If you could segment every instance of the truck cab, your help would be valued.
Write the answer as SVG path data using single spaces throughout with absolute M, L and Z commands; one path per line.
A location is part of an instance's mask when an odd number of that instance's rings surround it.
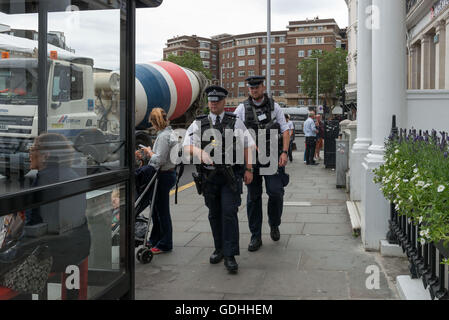
M 0 174 L 9 176 L 12 171 L 27 172 L 29 167 L 28 148 L 38 134 L 38 80 L 38 62 L 36 58 L 12 58 L 0 60 Z M 84 58 L 74 58 L 66 60 L 49 59 L 47 73 L 48 82 L 47 101 L 47 132 L 55 132 L 60 133 L 72 140 L 84 129 L 97 126 L 97 115 L 94 111 L 95 100 L 92 68 L 93 60 Z

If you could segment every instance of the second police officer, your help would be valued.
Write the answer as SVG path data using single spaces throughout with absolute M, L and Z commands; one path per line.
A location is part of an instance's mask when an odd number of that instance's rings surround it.
M 209 220 L 214 241 L 215 250 L 210 257 L 210 264 L 219 264 L 224 258 L 224 264 L 229 273 L 236 273 L 239 268 L 234 256 L 239 255 L 239 245 L 238 208 L 241 203 L 242 177 L 246 185 L 252 182 L 252 171 L 251 150 L 255 148 L 255 143 L 241 120 L 231 113 L 224 113 L 225 99 L 228 93 L 226 89 L 218 86 L 209 86 L 206 90 L 210 114 L 201 116 L 189 126 L 183 144 L 185 152 L 201 160 L 201 164 L 196 165 L 198 173 L 194 173 L 194 179 L 199 193 L 205 197 L 205 203 L 209 210 Z M 244 151 L 244 163 L 235 164 L 236 153 L 240 151 Z M 231 143 L 225 140 L 229 138 L 225 131 L 229 132 L 231 130 Z M 233 156 L 230 164 L 229 155 Z M 210 147 L 215 147 L 209 153 Z
M 278 170 L 269 175 L 264 175 L 266 191 L 269 197 L 267 210 L 270 229 L 270 235 L 273 241 L 278 241 L 280 237 L 279 227 L 281 223 L 283 204 L 284 188 L 288 183 L 288 176 L 285 172 L 290 141 L 289 128 L 285 120 L 285 116 L 279 105 L 265 93 L 264 76 L 254 76 L 246 79 L 249 89 L 249 98 L 239 105 L 234 113 L 237 117 L 243 121 L 248 129 L 253 129 L 256 134 L 258 153 L 263 152 L 270 156 L 270 159 L 279 163 L 269 165 L 275 165 Z M 247 208 L 248 221 L 251 234 L 251 239 L 248 248 L 249 251 L 256 251 L 262 246 L 262 222 L 263 218 L 262 203 L 262 181 L 261 168 L 265 166 L 259 162 L 259 157 L 254 169 L 253 182 L 248 185 Z M 270 137 L 270 130 L 278 130 L 279 138 L 279 143 L 277 152 L 269 147 L 274 145 L 267 142 L 275 138 Z M 263 146 L 259 140 L 259 135 L 265 133 L 267 144 Z

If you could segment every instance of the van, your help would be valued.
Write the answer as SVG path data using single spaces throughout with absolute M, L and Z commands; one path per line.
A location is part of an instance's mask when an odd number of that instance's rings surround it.
M 306 107 L 290 107 L 286 108 L 281 108 L 282 111 L 290 116 L 290 121 L 292 121 L 294 125 L 295 130 L 295 134 L 298 133 L 303 133 L 303 125 L 305 121 L 308 117 L 308 108 Z

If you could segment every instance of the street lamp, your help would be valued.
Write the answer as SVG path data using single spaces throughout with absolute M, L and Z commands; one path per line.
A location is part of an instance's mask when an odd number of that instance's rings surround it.
M 310 58 L 304 58 L 307 59 L 316 60 L 316 107 L 318 110 L 319 98 L 319 59 L 317 58 L 312 58 L 308 57 Z

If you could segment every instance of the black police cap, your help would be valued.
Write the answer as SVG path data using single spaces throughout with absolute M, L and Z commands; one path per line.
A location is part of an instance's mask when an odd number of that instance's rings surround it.
M 263 83 L 266 78 L 265 76 L 251 76 L 244 80 L 248 82 L 248 86 L 252 87 L 256 87 L 261 84 Z
M 205 91 L 208 97 L 208 101 L 219 101 L 227 97 L 228 93 L 228 92 L 225 88 L 218 86 L 213 85 L 206 88 Z

